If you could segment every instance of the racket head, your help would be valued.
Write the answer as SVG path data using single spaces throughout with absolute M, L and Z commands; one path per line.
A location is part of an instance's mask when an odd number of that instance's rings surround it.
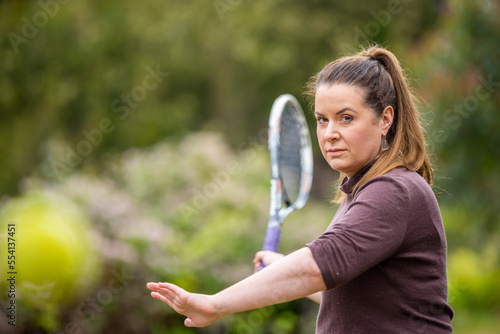
M 293 210 L 302 208 L 307 201 L 311 189 L 313 170 L 313 162 L 311 142 L 308 126 L 302 109 L 295 97 L 289 94 L 285 94 L 278 97 L 275 101 L 272 108 L 269 121 L 269 148 L 271 155 L 271 162 L 272 166 L 271 170 L 272 178 L 277 180 L 278 185 L 277 190 L 281 192 L 281 196 L 277 196 L 280 203 L 275 203 L 275 206 L 288 208 Z

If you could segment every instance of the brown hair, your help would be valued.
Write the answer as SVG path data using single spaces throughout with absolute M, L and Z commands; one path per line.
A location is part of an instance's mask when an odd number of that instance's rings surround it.
M 396 167 L 402 166 L 411 171 L 417 171 L 431 186 L 433 182 L 433 171 L 427 154 L 423 128 L 420 123 L 415 98 L 408 88 L 403 71 L 396 57 L 389 50 L 374 46 L 355 55 L 341 58 L 330 63 L 320 72 L 311 78 L 306 94 L 314 98 L 317 88 L 323 85 L 342 84 L 353 85 L 363 89 L 366 94 L 364 102 L 374 113 L 376 117 L 380 118 L 383 111 L 387 106 L 392 106 L 394 113 L 394 119 L 386 137 L 389 144 L 389 150 L 380 152 L 380 157 L 354 188 L 354 192 L 363 184 L 373 178 L 384 174 Z M 340 203 L 345 199 L 344 193 L 338 189 L 334 202 Z M 341 182 L 345 176 L 342 172 L 338 181 Z

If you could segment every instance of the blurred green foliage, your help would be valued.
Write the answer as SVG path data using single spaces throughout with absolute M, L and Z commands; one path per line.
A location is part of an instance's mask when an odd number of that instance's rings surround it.
M 78 144 L 89 139 L 81 132 L 97 130 L 102 119 L 111 119 L 113 130 L 90 148 L 90 154 L 79 154 L 84 163 L 98 162 L 102 153 L 111 150 L 122 151 L 131 146 L 146 147 L 168 136 L 180 138 L 189 131 L 202 129 L 223 132 L 230 142 L 238 143 L 266 126 L 268 109 L 277 95 L 284 93 L 299 94 L 308 78 L 340 53 L 371 41 L 400 40 L 396 47 L 402 49 L 430 29 L 438 15 L 435 5 L 406 0 L 397 1 L 396 10 L 388 11 L 389 1 L 365 1 L 361 4 L 320 1 L 310 3 L 277 1 L 257 3 L 221 0 L 228 6 L 224 11 L 217 10 L 217 1 L 194 4 L 181 1 L 148 0 L 140 4 L 130 0 L 88 1 L 5 1 L 0 4 L 1 15 L 0 29 L 5 36 L 0 43 L 0 71 L 2 78 L 0 85 L 0 154 L 8 157 L 0 174 L 0 184 L 4 192 L 16 194 L 19 180 L 33 172 L 45 155 L 51 158 L 48 169 L 54 170 L 53 161 L 67 165 L 64 158 L 69 150 L 78 151 Z M 151 90 L 141 91 L 148 67 L 168 75 Z M 64 142 L 62 157 L 47 151 L 48 142 L 54 138 Z M 75 163 L 75 168 L 81 167 L 82 163 Z
M 173 314 L 172 310 L 150 297 L 145 285 L 149 281 L 171 281 L 191 291 L 214 293 L 251 274 L 253 255 L 261 246 L 268 209 L 268 176 L 269 160 L 266 147 L 257 141 L 241 147 L 240 151 L 233 151 L 219 134 L 197 132 L 187 136 L 180 142 L 162 142 L 145 149 L 129 149 L 124 154 L 107 157 L 103 163 L 107 173 L 98 175 L 76 171 L 61 184 L 38 178 L 25 179 L 23 192 L 29 193 L 36 190 L 41 195 L 57 194 L 85 208 L 94 224 L 95 245 L 100 252 L 104 270 L 99 283 L 85 291 L 85 297 L 80 300 L 52 306 L 60 309 L 49 323 L 64 326 L 71 321 L 85 332 L 153 332 L 156 327 L 160 332 L 177 333 L 194 331 L 183 329 L 182 317 Z M 235 315 L 201 332 L 216 333 L 251 329 L 251 333 L 267 333 L 274 327 L 276 332 L 306 332 L 314 328 L 316 313 L 309 310 L 318 308 L 311 301 L 303 300 L 262 310 Z M 288 230 L 301 233 L 284 233 L 281 245 L 282 251 L 289 252 L 320 235 L 324 227 L 317 223 L 303 228 L 303 222 L 327 221 L 332 216 L 332 208 L 314 203 L 309 210 L 299 212 L 287 221 Z M 117 270 L 131 277 L 124 290 L 112 295 L 113 301 L 108 305 L 104 297 L 100 303 L 99 295 L 110 286 L 110 281 Z M 44 310 L 32 309 L 26 317 L 43 328 L 46 314 Z M 50 331 L 61 330 L 55 325 L 43 329 Z M 195 145 L 201 142 L 210 146 L 210 150 Z M 23 320 L 17 328 L 28 329 Z M 89 299 L 98 300 L 94 308 Z M 48 261 L 61 262 L 56 256 Z M 122 317 L 123 321 L 116 323 L 116 316 Z M 114 315 L 119 311 L 125 314 Z
M 474 224 L 485 233 L 499 232 L 500 208 L 497 204 L 497 200 L 500 196 L 500 176 L 498 172 L 500 152 L 500 67 L 496 65 L 500 57 L 500 29 L 498 1 L 494 2 L 457 1 L 450 10 L 455 11 L 453 19 L 443 20 L 440 31 L 429 37 L 429 43 L 433 46 L 430 57 L 421 65 L 423 82 L 421 91 L 435 114 L 428 127 L 434 154 L 438 159 L 437 185 L 447 193 L 443 198 L 442 203 L 464 207 L 469 212 L 475 212 Z
M 99 281 L 81 292 L 83 297 L 62 303 L 47 303 L 43 311 L 21 302 L 18 327 L 12 328 L 0 321 L 0 332 L 53 333 L 77 331 L 93 333 L 115 332 L 134 333 L 312 333 L 318 307 L 306 299 L 232 316 L 200 331 L 183 328 L 181 317 L 149 296 L 144 284 L 149 281 L 172 281 L 191 291 L 211 294 L 251 274 L 253 253 L 260 248 L 267 219 L 269 163 L 265 146 L 268 114 L 274 98 L 283 93 L 295 94 L 306 108 L 308 103 L 300 95 L 308 78 L 333 59 L 375 42 L 395 52 L 424 102 L 422 109 L 436 168 L 436 188 L 448 236 L 450 301 L 456 312 L 455 333 L 493 333 L 499 324 L 500 298 L 495 286 L 500 279 L 500 221 L 499 194 L 500 100 L 500 28 L 498 0 L 435 1 L 387 0 L 349 2 L 341 1 L 282 1 L 260 2 L 219 0 L 195 3 L 171 0 L 123 1 L 4 0 L 0 2 L 0 119 L 0 190 L 4 196 L 0 208 L 4 211 L 14 196 L 28 196 L 33 192 L 65 198 L 89 214 L 100 254 Z M 328 185 L 336 176 L 317 155 L 314 194 L 307 207 L 287 218 L 281 248 L 286 254 L 322 233 L 336 210 L 325 200 L 332 192 Z M 111 290 L 109 283 L 121 276 L 123 289 Z

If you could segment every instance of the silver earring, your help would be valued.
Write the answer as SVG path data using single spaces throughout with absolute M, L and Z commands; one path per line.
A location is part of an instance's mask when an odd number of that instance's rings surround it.
M 385 151 L 389 150 L 389 145 L 385 135 L 382 137 L 381 150 L 381 151 Z

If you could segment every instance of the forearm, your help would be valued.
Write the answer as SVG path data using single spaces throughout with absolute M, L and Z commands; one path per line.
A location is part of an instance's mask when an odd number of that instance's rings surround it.
M 319 291 L 326 289 L 319 269 L 315 261 L 309 248 L 302 248 L 249 277 L 213 296 L 214 297 L 218 313 L 222 316 L 279 303 L 285 302 L 307 296 Z

